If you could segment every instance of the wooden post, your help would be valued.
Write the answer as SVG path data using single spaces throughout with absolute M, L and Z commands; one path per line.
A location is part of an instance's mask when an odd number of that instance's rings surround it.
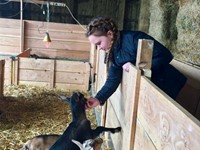
M 90 78 L 91 84 L 90 82 L 91 86 L 90 84 L 91 88 L 90 91 L 91 89 L 91 95 L 94 96 L 95 91 L 94 82 L 95 68 L 96 68 L 95 57 L 96 55 L 95 54 L 96 50 L 95 52 L 96 48 L 97 47 L 93 44 L 91 44 L 90 55 Z
M 17 57 L 13 60 L 12 59 L 13 64 L 12 62 L 13 66 L 13 70 L 12 68 L 13 74 L 12 72 L 13 78 L 13 82 L 11 83 L 15 83 L 13 84 L 18 85 L 19 81 L 19 67 L 20 59 L 21 58 Z
M 143 72 L 144 70 L 144 75 L 146 75 L 149 77 L 151 77 L 151 67 L 152 57 L 153 45 L 153 41 L 151 40 L 139 39 L 138 44 L 137 52 L 136 67 L 138 67 L 138 69 L 142 69 Z M 139 96 L 140 87 L 141 73 L 140 71 L 137 72 L 136 81 L 136 85 L 135 91 L 132 91 L 135 93 L 135 97 L 133 98 L 134 102 L 133 110 L 132 113 L 132 117 L 130 122 L 132 125 L 132 127 L 130 133 L 131 133 L 130 140 L 130 145 L 129 149 L 132 150 L 134 149 L 135 136 L 136 132 L 137 120 L 137 114 L 138 110 Z
M 3 96 L 4 88 L 4 72 L 5 60 L 0 60 L 0 98 L 4 97 Z
M 144 75 L 147 77 L 151 78 L 151 71 L 152 57 L 153 45 L 153 41 L 151 40 L 139 39 L 138 44 L 138 49 L 137 53 L 136 66 L 137 67 L 142 70 Z
M 24 28 L 23 13 L 23 0 L 21 0 L 20 3 L 20 52 L 23 52 L 24 48 Z
M 49 72 L 50 74 L 50 82 L 49 80 L 50 84 L 50 88 L 54 88 L 55 86 L 55 68 L 56 60 L 51 60 L 51 64 L 50 67 L 51 67 Z

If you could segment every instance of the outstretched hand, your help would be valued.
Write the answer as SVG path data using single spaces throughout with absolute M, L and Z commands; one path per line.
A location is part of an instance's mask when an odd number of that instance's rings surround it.
M 129 71 L 131 64 L 132 63 L 128 62 L 126 63 L 122 66 L 123 70 L 127 71 L 125 72 L 129 72 Z
M 87 102 L 85 106 L 86 109 L 90 109 L 95 107 L 99 105 L 100 105 L 100 103 L 98 99 L 91 97 L 87 99 Z

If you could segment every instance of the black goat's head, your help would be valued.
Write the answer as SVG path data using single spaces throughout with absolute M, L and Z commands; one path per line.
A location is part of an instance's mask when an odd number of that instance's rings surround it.
M 77 108 L 78 109 L 79 108 L 80 109 L 84 108 L 85 110 L 86 99 L 82 93 L 78 92 L 73 92 L 72 96 L 70 98 L 70 105 L 72 110 Z

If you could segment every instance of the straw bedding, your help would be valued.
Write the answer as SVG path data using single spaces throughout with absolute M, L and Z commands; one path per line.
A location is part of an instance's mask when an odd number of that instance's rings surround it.
M 36 135 L 53 133 L 57 134 L 61 134 L 65 129 L 71 121 L 71 114 L 69 106 L 69 103 L 64 101 L 59 98 L 59 95 L 71 96 L 71 92 L 67 92 L 60 90 L 52 89 L 48 89 L 44 87 L 27 86 L 23 85 L 15 86 L 6 86 L 4 93 L 4 98 L 0 100 L 0 150 L 16 150 L 20 149 L 25 142 L 32 137 L 36 136 Z M 92 127 L 96 127 L 96 121 L 95 116 L 93 110 L 87 110 L 87 116 L 90 121 L 91 119 Z M 83 94 L 88 95 L 88 92 Z

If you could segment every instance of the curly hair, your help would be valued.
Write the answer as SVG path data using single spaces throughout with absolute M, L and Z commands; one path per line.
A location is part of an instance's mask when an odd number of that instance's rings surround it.
M 118 31 L 117 25 L 115 23 L 111 18 L 103 17 L 97 17 L 93 19 L 92 19 L 88 25 L 87 26 L 86 37 L 89 37 L 90 35 L 101 36 L 106 36 L 108 31 L 112 31 L 114 36 L 114 38 L 116 38 Z

